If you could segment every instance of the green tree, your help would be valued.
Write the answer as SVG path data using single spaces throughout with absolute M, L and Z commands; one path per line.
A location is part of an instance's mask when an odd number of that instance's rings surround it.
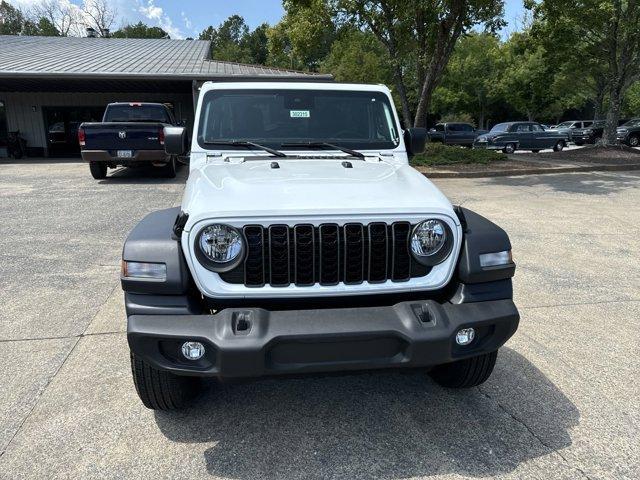
M 513 33 L 504 46 L 506 67 L 500 82 L 501 93 L 508 102 L 519 112 L 527 116 L 530 121 L 538 119 L 542 116 L 550 115 L 554 100 L 552 88 L 554 69 L 547 61 L 545 48 L 532 38 L 529 31 Z
M 267 33 L 269 28 L 269 24 L 263 23 L 243 38 L 242 43 L 248 54 L 248 59 L 249 63 L 263 65 L 267 63 L 268 55 L 268 40 Z
M 491 106 L 500 100 L 500 93 L 497 87 L 505 67 L 505 56 L 499 38 L 495 35 L 488 33 L 473 33 L 460 39 L 446 69 L 440 86 L 434 91 L 433 110 L 456 116 L 472 114 L 480 128 L 484 128 L 487 117 Z
M 40 36 L 60 36 L 60 33 L 53 23 L 49 19 L 42 17 L 37 20 L 29 20 L 25 21 L 21 34 L 23 35 Z
M 557 49 L 572 54 L 571 47 L 579 46 L 580 52 L 601 68 L 600 84 L 607 99 L 606 125 L 603 137 L 604 144 L 613 144 L 616 140 L 616 129 L 625 94 L 629 88 L 640 76 L 640 3 L 636 0 L 583 0 L 568 8 L 565 0 L 544 0 L 539 3 L 528 0 L 527 6 L 533 10 L 535 16 L 545 27 L 551 41 L 556 41 Z
M 392 82 L 392 74 L 390 66 L 390 60 L 384 47 L 371 32 L 366 32 L 356 29 L 352 29 L 342 33 L 338 39 L 332 43 L 330 52 L 320 65 L 320 71 L 332 74 L 337 81 L 343 82 L 366 83 L 382 83 L 386 84 Z
M 160 39 L 164 38 L 169 39 L 170 37 L 166 31 L 157 26 L 149 26 L 140 21 L 139 23 L 126 25 L 116 31 L 111 35 L 115 38 L 137 38 Z
M 414 69 L 417 104 L 415 110 L 414 126 L 424 126 L 434 91 L 440 82 L 446 66 L 460 36 L 475 27 L 481 25 L 491 31 L 503 26 L 503 0 L 443 0 L 437 2 L 430 0 L 328 0 L 337 18 L 366 28 L 373 32 L 386 48 L 392 63 L 395 85 L 401 100 L 404 121 L 407 126 L 411 123 L 411 118 L 406 69 L 409 67 Z
M 242 17 L 238 15 L 232 15 L 227 19 L 217 28 L 210 26 L 203 31 L 198 37 L 202 40 L 207 40 L 211 41 L 211 57 L 216 60 L 229 61 L 244 63 L 249 63 L 251 59 L 247 50 L 244 44 L 245 39 L 249 34 L 249 29 Z
M 19 35 L 22 31 L 25 20 L 24 16 L 20 10 L 3 0 L 0 0 L 0 35 Z

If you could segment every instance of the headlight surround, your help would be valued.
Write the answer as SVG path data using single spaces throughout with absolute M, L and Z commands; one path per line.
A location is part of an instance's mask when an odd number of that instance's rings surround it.
M 451 252 L 453 241 L 453 234 L 446 222 L 438 219 L 431 218 L 423 221 L 415 226 L 410 237 L 410 246 L 413 257 L 420 263 L 425 265 L 432 266 L 440 263 L 446 259 Z
M 212 224 L 205 227 L 199 232 L 195 242 L 195 249 L 196 256 L 201 264 L 208 269 L 217 272 L 223 272 L 228 271 L 236 267 L 243 260 L 245 249 L 245 243 L 241 232 L 237 229 L 228 225 L 222 224 Z

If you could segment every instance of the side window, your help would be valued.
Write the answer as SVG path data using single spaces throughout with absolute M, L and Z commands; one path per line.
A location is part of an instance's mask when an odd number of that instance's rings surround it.
M 517 133 L 525 133 L 530 131 L 529 126 L 528 124 L 518 124 L 515 129 L 514 131 Z
M 459 126 L 456 124 L 448 124 L 447 126 L 447 130 L 451 132 L 458 132 L 459 130 Z
M 536 132 L 540 132 L 545 130 L 540 126 L 541 125 L 536 124 L 532 124 L 531 127 L 531 131 Z
M 444 125 L 440 124 L 438 124 L 435 126 L 435 130 L 439 132 L 443 132 L 444 130 Z
M 461 130 L 465 132 L 471 132 L 473 131 L 473 127 L 471 125 L 467 124 L 462 124 L 461 126 Z
M 588 122 L 583 122 L 583 128 L 591 127 L 593 124 L 593 122 L 591 121 L 586 121 Z

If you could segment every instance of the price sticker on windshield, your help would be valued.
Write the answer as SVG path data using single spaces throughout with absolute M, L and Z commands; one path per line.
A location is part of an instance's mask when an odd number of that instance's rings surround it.
M 308 110 L 290 110 L 290 117 L 293 118 L 310 118 L 310 111 Z

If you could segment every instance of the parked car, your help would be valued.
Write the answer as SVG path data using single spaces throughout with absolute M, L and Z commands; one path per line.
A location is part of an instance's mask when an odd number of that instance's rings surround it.
M 176 177 L 176 157 L 166 154 L 164 147 L 164 127 L 178 125 L 170 109 L 165 104 L 132 102 L 128 103 L 110 103 L 105 110 L 102 122 L 85 122 L 78 127 L 78 138 L 83 160 L 88 162 L 93 179 L 102 179 L 106 177 L 107 169 L 119 166 L 133 166 L 152 165 L 161 169 L 165 177 Z
M 474 126 L 468 123 L 453 122 L 437 123 L 428 133 L 429 141 L 434 142 L 440 142 L 447 145 L 459 145 L 471 147 L 476 137 L 479 135 L 488 132 L 485 130 L 479 130 L 474 128 Z
M 597 120 L 593 122 L 591 126 L 584 128 L 577 128 L 571 132 L 571 137 L 574 143 L 579 146 L 586 144 L 594 144 L 599 142 L 602 138 L 605 125 L 605 120 Z
M 479 136 L 474 143 L 474 148 L 483 148 L 497 150 L 501 150 L 505 153 L 510 154 L 518 150 L 530 150 L 536 153 L 543 149 L 553 148 L 554 151 L 562 151 L 567 144 L 568 140 L 568 136 L 557 131 L 549 130 L 545 131 L 540 124 L 533 122 L 508 122 L 495 125 L 489 133 Z
M 561 123 L 557 125 L 553 128 L 547 130 L 552 131 L 567 135 L 569 141 L 573 140 L 572 136 L 574 131 L 590 127 L 593 123 L 593 121 L 587 120 L 576 120 L 572 121 L 566 121 Z
M 640 146 L 640 118 L 635 118 L 630 120 L 621 126 L 617 128 L 617 137 L 618 141 L 632 147 L 636 147 Z
M 200 91 L 190 157 L 190 172 L 180 207 L 156 211 L 145 217 L 130 233 L 124 245 L 121 279 L 128 322 L 127 332 L 134 383 L 144 405 L 153 409 L 177 409 L 197 393 L 201 377 L 231 378 L 365 369 L 427 367 L 437 383 L 452 388 L 472 387 L 486 381 L 494 367 L 498 349 L 517 330 L 519 315 L 512 299 L 511 279 L 515 271 L 508 234 L 490 221 L 466 208 L 454 207 L 427 178 L 409 165 L 408 156 L 425 150 L 426 129 L 402 129 L 387 86 L 330 83 L 205 82 Z M 166 127 L 165 146 L 168 156 L 184 155 L 187 141 L 183 127 Z

